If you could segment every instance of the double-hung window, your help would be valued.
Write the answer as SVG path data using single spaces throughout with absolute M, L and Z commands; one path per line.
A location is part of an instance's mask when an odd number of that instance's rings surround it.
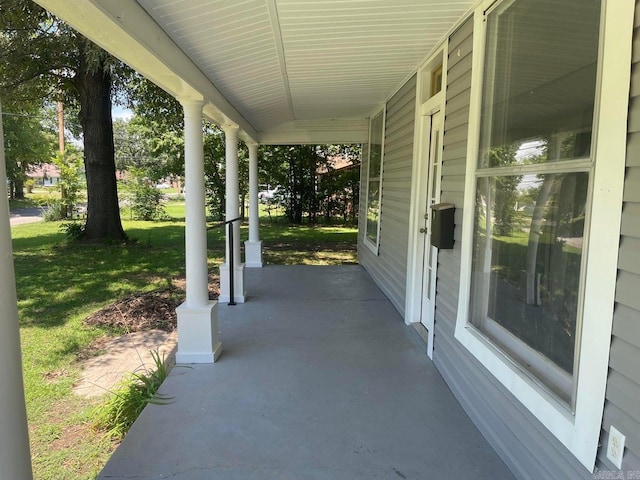
M 555 2 L 505 1 L 487 16 L 484 83 L 482 99 L 480 144 L 476 174 L 476 207 L 474 229 L 470 320 L 538 381 L 568 404 L 572 403 L 584 246 L 584 228 L 589 212 L 589 187 L 593 163 L 591 154 L 599 38 L 600 3 L 591 1 L 581 5 L 579 16 L 570 8 L 578 6 L 575 1 L 560 0 Z
M 370 123 L 368 154 L 367 197 L 365 231 L 365 242 L 376 254 L 378 253 L 380 224 L 380 210 L 382 182 L 382 174 L 384 150 L 384 135 L 385 109 L 383 109 L 371 118 Z
M 475 19 L 474 74 L 475 96 L 471 116 L 480 122 L 470 123 L 470 139 L 477 142 L 470 151 L 463 235 L 462 262 L 467 274 L 462 280 L 456 337 L 589 468 L 593 467 L 603 405 L 607 355 L 611 323 L 624 161 L 626 102 L 628 79 L 630 31 L 616 37 L 616 24 L 633 12 L 633 1 L 612 2 L 569 0 L 503 0 L 477 10 Z M 620 55 L 618 65 L 606 71 L 603 62 Z M 593 251 L 607 242 L 611 242 L 611 251 Z M 605 202 L 615 209 L 607 216 Z

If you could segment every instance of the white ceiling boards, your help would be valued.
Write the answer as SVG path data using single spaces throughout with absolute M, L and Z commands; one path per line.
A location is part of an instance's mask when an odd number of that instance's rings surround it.
M 194 62 L 219 90 L 258 131 L 263 131 L 294 120 L 311 120 L 365 117 L 408 77 L 453 24 L 472 4 L 468 1 L 447 2 L 418 0 L 384 1 L 343 0 L 339 1 L 261 0 L 139 0 L 140 4 Z

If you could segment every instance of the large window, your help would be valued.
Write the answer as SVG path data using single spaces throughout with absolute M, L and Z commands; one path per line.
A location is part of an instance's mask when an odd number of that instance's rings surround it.
M 468 151 L 460 248 L 461 272 L 455 337 L 468 352 L 509 391 L 508 397 L 520 403 L 587 468 L 593 471 L 602 426 L 616 285 L 625 167 L 635 0 L 598 1 L 564 0 L 485 0 L 475 9 Z
M 599 39 L 600 2 L 568 0 L 548 2 L 522 0 L 502 3 L 487 15 L 486 39 L 479 156 L 476 172 L 476 201 L 472 269 L 470 321 L 529 375 L 571 407 L 573 402 L 576 347 L 579 334 L 581 295 L 584 265 L 583 251 L 585 224 L 589 214 L 589 188 L 593 164 L 591 152 Z
M 370 124 L 368 154 L 367 197 L 367 201 L 365 235 L 365 242 L 377 255 L 379 242 L 381 189 L 382 187 L 382 172 L 384 149 L 384 132 L 385 110 L 383 109 L 371 119 Z

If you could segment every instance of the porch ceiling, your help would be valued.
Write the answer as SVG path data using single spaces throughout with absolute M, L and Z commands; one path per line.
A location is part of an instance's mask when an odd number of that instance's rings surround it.
M 231 120 L 237 121 L 224 110 L 230 108 L 247 123 L 236 122 L 256 140 L 277 144 L 289 134 L 293 140 L 305 141 L 304 132 L 324 130 L 327 138 L 344 136 L 350 127 L 362 134 L 366 118 L 410 76 L 451 27 L 475 2 L 470 0 L 127 0 L 37 0 L 106 48 L 171 91 L 165 78 L 155 78 L 141 56 L 128 55 L 126 43 L 118 44 L 104 34 L 105 21 L 87 29 L 87 15 L 79 16 L 79 2 L 111 19 L 134 40 L 142 44 L 163 64 L 170 65 L 177 52 L 187 57 L 229 105 L 211 104 Z M 161 50 L 139 12 L 134 11 L 140 7 L 144 10 L 147 20 L 169 37 L 177 51 Z M 173 74 L 181 76 L 181 80 L 195 87 L 188 71 L 173 69 Z

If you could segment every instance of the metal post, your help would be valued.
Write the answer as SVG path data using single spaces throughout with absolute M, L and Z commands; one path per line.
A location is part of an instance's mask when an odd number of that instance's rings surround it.
M 229 301 L 228 305 L 232 306 L 236 305 L 235 301 L 234 292 L 234 235 L 233 237 L 234 222 L 230 221 L 228 224 L 229 248 L 229 278 L 230 282 L 229 291 Z
M 229 301 L 228 305 L 236 305 L 234 291 L 234 258 L 235 254 L 233 249 L 234 243 L 234 223 L 242 220 L 241 216 L 233 219 L 222 222 L 209 227 L 206 229 L 210 229 L 228 226 L 228 235 L 227 235 L 229 250 L 228 260 L 229 276 Z

